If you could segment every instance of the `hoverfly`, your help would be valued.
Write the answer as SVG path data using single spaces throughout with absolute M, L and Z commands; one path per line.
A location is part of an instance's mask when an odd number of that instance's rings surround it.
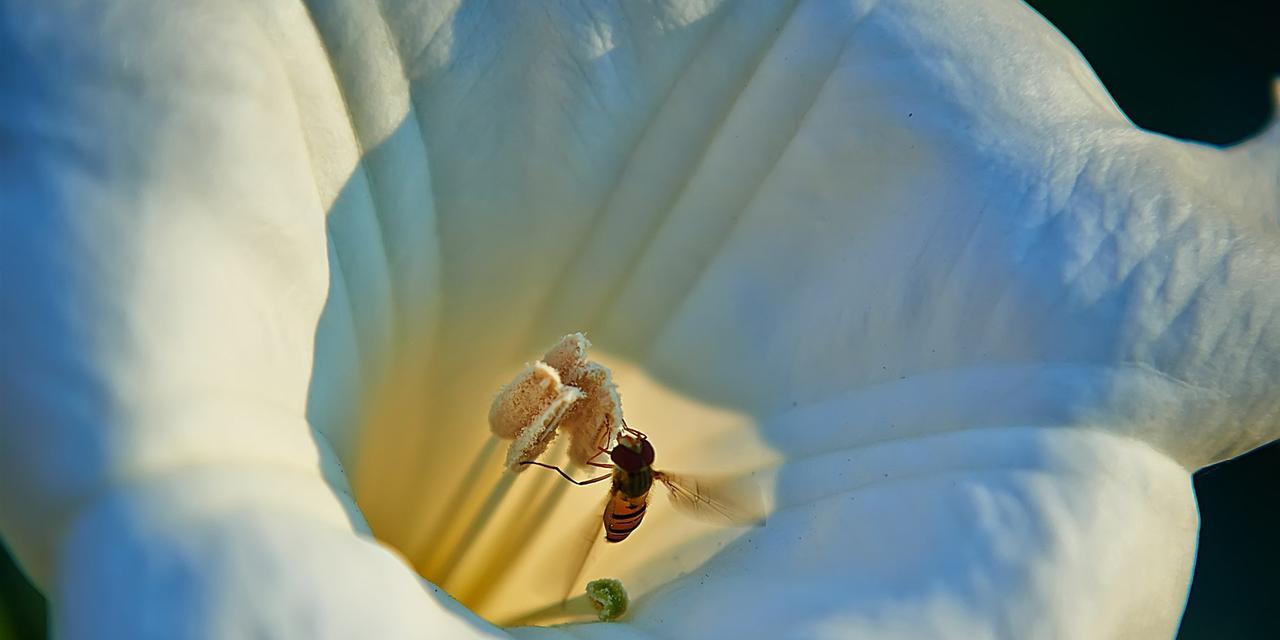
M 739 489 L 733 490 L 729 484 L 706 478 L 674 474 L 651 467 L 655 457 L 654 448 L 645 434 L 628 426 L 625 421 L 612 449 L 600 448 L 595 458 L 588 462 L 590 466 L 611 469 L 609 473 L 581 481 L 575 479 L 558 467 L 533 461 L 520 463 L 554 470 L 574 485 L 584 486 L 612 479 L 611 487 L 604 504 L 602 516 L 595 518 L 588 540 L 597 541 L 600 529 L 604 529 L 607 544 L 625 541 L 641 524 L 647 509 L 651 490 L 655 480 L 666 486 L 672 505 L 686 514 L 727 524 L 758 526 L 764 523 L 763 510 L 757 489 L 753 496 Z M 579 573 L 593 544 L 584 550 L 577 567 Z M 608 454 L 612 464 L 603 464 L 595 461 L 598 456 Z M 576 580 L 576 572 L 569 580 Z
M 742 498 L 723 495 L 714 482 L 690 476 L 678 475 L 654 469 L 655 450 L 645 434 L 627 426 L 624 421 L 623 431 L 617 436 L 617 444 L 611 449 L 601 449 L 597 456 L 608 452 L 612 465 L 589 461 L 587 465 L 611 469 L 610 473 L 586 480 L 576 480 L 558 467 L 533 461 L 524 461 L 522 465 L 534 465 L 553 470 L 575 485 L 584 486 L 612 478 L 612 483 L 601 521 L 607 542 L 616 543 L 625 540 L 641 523 L 646 511 L 653 482 L 657 480 L 667 488 L 673 505 L 687 513 L 735 524 L 758 525 L 764 523 L 758 505 L 746 504 Z

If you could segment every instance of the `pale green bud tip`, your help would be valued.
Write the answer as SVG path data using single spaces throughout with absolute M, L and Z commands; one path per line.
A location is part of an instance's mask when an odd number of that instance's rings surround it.
M 587 596 L 596 610 L 600 621 L 612 621 L 618 619 L 626 613 L 629 604 L 628 596 L 620 580 L 609 578 L 604 578 L 590 581 L 586 587 Z

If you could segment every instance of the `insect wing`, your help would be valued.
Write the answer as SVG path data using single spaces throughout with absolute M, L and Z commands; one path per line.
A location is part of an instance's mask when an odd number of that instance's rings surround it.
M 654 470 L 654 477 L 665 485 L 672 505 L 684 513 L 706 520 L 722 524 L 761 526 L 765 521 L 764 501 L 758 485 L 741 476 L 721 477 L 708 477 L 676 474 Z

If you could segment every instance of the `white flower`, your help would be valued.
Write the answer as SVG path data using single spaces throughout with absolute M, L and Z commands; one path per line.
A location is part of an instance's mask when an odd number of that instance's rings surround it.
M 501 637 L 498 623 L 558 598 L 547 570 L 576 545 L 568 529 L 590 514 L 605 490 L 570 487 L 552 473 L 507 474 L 485 423 L 492 392 L 559 334 L 587 330 L 626 400 L 627 420 L 654 440 L 659 467 L 698 472 L 756 471 L 775 504 L 767 528 L 714 530 L 674 516 L 660 497 L 633 538 L 596 556 L 581 579 L 619 577 L 632 597 L 626 618 L 565 631 L 579 637 L 1168 637 L 1176 627 L 1192 565 L 1198 523 L 1189 472 L 1278 437 L 1280 367 L 1280 133 L 1223 151 L 1135 130 L 1067 41 L 1024 5 L 1002 0 L 594 3 L 307 2 L 47 2 L 0 5 L 0 470 L 0 534 L 52 602 L 54 630 L 63 637 Z

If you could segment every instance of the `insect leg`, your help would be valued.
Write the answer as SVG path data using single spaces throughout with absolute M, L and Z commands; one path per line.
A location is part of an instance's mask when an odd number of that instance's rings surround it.
M 597 453 L 590 458 L 585 464 L 591 466 L 613 470 L 614 465 L 595 462 L 602 455 L 610 454 L 611 450 L 601 447 L 597 447 Z
M 576 485 L 583 486 L 592 484 L 609 478 L 613 474 L 604 474 L 600 476 L 583 481 L 579 481 L 571 477 L 557 466 L 549 465 L 533 461 L 525 461 L 520 463 L 522 465 L 534 465 L 553 470 L 559 473 L 562 477 Z
M 623 430 L 630 432 L 639 437 L 646 440 L 648 439 L 646 434 L 640 431 L 629 426 L 624 419 L 623 422 Z

